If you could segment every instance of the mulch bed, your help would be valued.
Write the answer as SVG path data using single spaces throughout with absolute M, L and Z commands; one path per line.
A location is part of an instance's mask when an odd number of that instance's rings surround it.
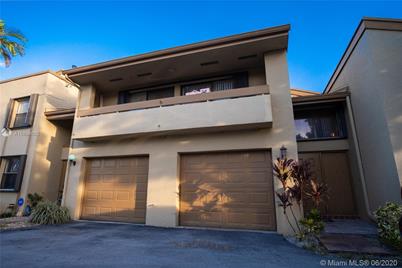
M 33 227 L 39 226 L 38 224 L 34 224 L 30 222 L 29 221 L 29 217 L 9 217 L 11 218 L 6 218 L 0 219 L 0 231 L 14 230 L 25 229 L 29 229 Z

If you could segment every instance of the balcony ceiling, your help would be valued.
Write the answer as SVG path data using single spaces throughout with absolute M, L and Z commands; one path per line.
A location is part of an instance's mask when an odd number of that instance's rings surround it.
M 230 72 L 262 67 L 264 66 L 263 54 L 269 51 L 287 48 L 289 26 L 285 25 L 253 32 L 231 36 L 174 48 L 153 52 L 107 62 L 71 69 L 64 72 L 75 82 L 81 85 L 94 84 L 99 91 L 116 91 L 126 89 L 131 89 L 186 80 Z

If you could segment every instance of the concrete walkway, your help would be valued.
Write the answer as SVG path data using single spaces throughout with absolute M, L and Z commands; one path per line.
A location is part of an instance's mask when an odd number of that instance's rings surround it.
M 87 222 L 79 222 L 60 226 L 44 226 L 30 230 L 18 231 L 8 231 L 0 233 L 0 267 L 146 267 L 282 267 L 321 267 L 320 261 L 338 259 L 332 256 L 323 257 L 306 250 L 300 249 L 287 242 L 282 236 L 272 233 L 202 230 L 174 228 L 160 228 L 131 225 Z
M 325 222 L 325 231 L 323 232 L 330 234 L 351 234 L 358 235 L 356 234 L 363 235 L 372 235 L 376 236 L 377 234 L 377 229 L 374 223 L 358 219 L 354 220 L 344 219 L 346 220 L 338 219 L 333 219 L 335 220 Z
M 353 253 L 360 254 L 383 255 L 393 255 L 398 254 L 393 250 L 380 243 L 378 239 L 377 227 L 372 223 L 361 220 L 333 220 L 325 223 L 325 228 L 324 233 L 320 236 L 320 240 L 323 245 L 329 252 L 338 253 Z

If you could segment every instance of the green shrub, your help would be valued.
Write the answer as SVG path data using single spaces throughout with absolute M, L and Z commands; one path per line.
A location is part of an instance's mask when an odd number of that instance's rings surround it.
M 321 218 L 320 214 L 318 210 L 318 209 L 313 208 L 315 209 L 311 209 L 311 210 L 307 216 L 299 221 L 301 226 L 301 231 L 299 234 L 299 239 L 304 240 L 313 240 L 323 231 L 324 227 L 324 223 Z
M 378 232 L 381 239 L 385 242 L 395 247 L 402 248 L 402 241 L 400 232 L 399 227 L 399 221 L 402 215 L 402 205 L 397 204 L 395 203 L 389 202 L 374 212 L 377 222 Z
M 27 196 L 29 204 L 32 210 L 33 209 L 41 202 L 44 201 L 44 197 L 37 193 L 31 194 L 30 192 Z
M 6 218 L 15 217 L 17 213 L 17 207 L 14 205 L 10 205 L 0 214 L 0 218 Z
M 57 203 L 49 201 L 43 201 L 45 202 L 40 202 L 35 208 L 32 213 L 31 221 L 32 223 L 43 224 L 63 224 L 68 222 L 71 220 L 69 211 L 66 207 L 62 207 L 57 204 Z
M 14 215 L 16 214 L 11 211 L 5 210 L 7 211 L 5 211 L 0 214 L 0 218 L 8 218 L 16 216 Z

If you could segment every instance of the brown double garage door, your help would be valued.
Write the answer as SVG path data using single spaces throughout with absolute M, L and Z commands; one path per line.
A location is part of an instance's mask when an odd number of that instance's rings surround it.
M 275 208 L 274 204 L 271 156 L 269 151 L 243 151 L 239 152 L 229 152 L 186 154 L 180 156 L 180 205 L 179 224 L 185 226 L 193 226 L 223 228 L 236 228 L 270 230 L 275 230 Z M 130 157 L 128 158 L 105 158 L 88 160 L 81 218 L 86 219 L 145 223 L 146 200 L 148 169 L 148 157 Z

